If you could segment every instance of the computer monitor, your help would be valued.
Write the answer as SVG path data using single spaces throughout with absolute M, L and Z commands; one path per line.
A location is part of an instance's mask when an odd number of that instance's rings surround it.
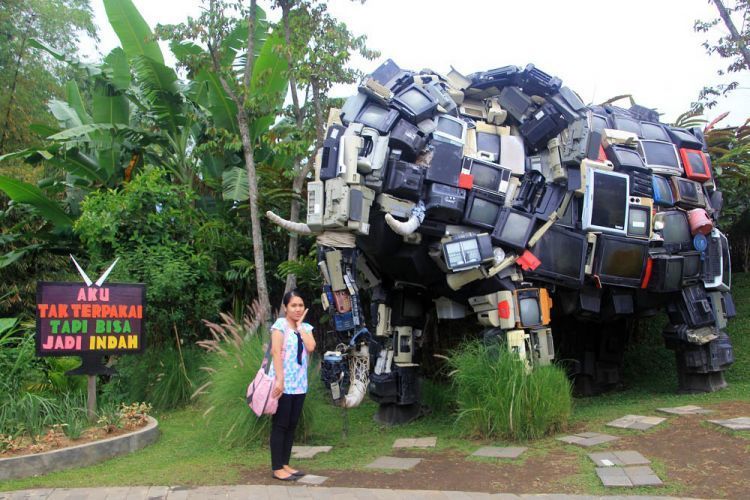
M 668 133 L 672 142 L 679 148 L 683 148 L 701 150 L 703 146 L 702 142 L 685 128 L 672 127 L 668 127 Z
M 433 141 L 431 145 L 433 153 L 430 165 L 427 169 L 426 174 L 426 180 L 456 187 L 459 187 L 459 180 L 463 163 L 463 148 L 455 144 L 441 141 Z
M 465 157 L 464 160 L 462 170 L 470 173 L 473 179 L 473 188 L 477 188 L 493 192 L 505 194 L 507 191 L 510 178 L 512 173 L 511 170 L 494 163 L 473 158 Z
M 389 133 L 391 129 L 399 117 L 399 112 L 393 109 L 386 108 L 374 103 L 370 102 L 363 107 L 354 121 L 375 129 L 380 133 L 384 135 Z
M 672 192 L 677 206 L 688 209 L 693 208 L 705 208 L 706 204 L 702 185 L 698 182 L 685 178 L 673 176 L 670 180 L 672 185 Z
M 641 133 L 640 138 L 647 140 L 652 140 L 672 142 L 666 130 L 662 124 L 650 122 L 641 122 Z
M 480 131 L 476 131 L 477 154 L 488 161 L 499 162 L 501 146 L 501 137 L 494 133 Z
M 529 277 L 576 289 L 582 285 L 584 277 L 584 270 L 587 248 L 587 240 L 585 235 L 553 225 L 546 231 L 530 251 L 542 262 L 537 268 L 531 271 L 527 271 L 523 274 Z
M 656 231 L 663 238 L 663 248 L 670 252 L 688 251 L 692 249 L 692 237 L 688 220 L 687 215 L 683 210 L 668 210 L 656 213 L 654 220 L 654 227 Z
M 700 252 L 694 251 L 689 252 L 684 252 L 680 254 L 684 260 L 682 283 L 683 286 L 691 285 L 699 281 L 701 273 L 701 256 Z
M 653 292 L 662 293 L 678 291 L 682 288 L 682 283 L 684 271 L 684 259 L 681 255 L 658 254 L 650 256 L 651 262 L 651 272 L 648 284 L 648 290 Z
M 598 279 L 599 283 L 632 288 L 639 288 L 648 255 L 648 241 L 626 238 L 601 233 L 597 239 L 593 273 Z
M 681 148 L 679 151 L 684 167 L 685 173 L 688 178 L 695 181 L 704 182 L 712 178 L 707 155 L 703 151 L 685 148 Z
M 425 119 L 430 118 L 435 114 L 438 104 L 437 100 L 433 97 L 431 93 L 418 85 L 412 84 L 392 99 L 392 104 L 410 121 L 415 124 Z
M 628 171 L 632 170 L 645 171 L 647 168 L 643 160 L 636 150 L 623 145 L 611 145 L 604 149 L 608 160 L 610 160 L 613 164 L 615 169 Z
M 652 140 L 638 140 L 638 151 L 642 156 L 646 166 L 656 173 L 671 175 L 682 175 L 682 170 L 676 148 L 671 142 Z
M 467 126 L 466 122 L 458 118 L 448 115 L 442 114 L 438 116 L 436 128 L 432 136 L 437 140 L 441 140 L 455 144 L 463 147 L 466 141 L 467 130 Z
M 616 129 L 630 132 L 634 133 L 639 136 L 641 136 L 641 129 L 640 122 L 632 118 L 620 115 L 613 115 L 613 123 Z
M 608 121 L 606 116 L 591 113 L 591 129 L 596 132 L 603 133 L 604 129 L 610 128 Z
M 520 328 L 533 328 L 550 324 L 550 317 L 551 303 L 548 291 L 544 288 L 527 288 L 525 289 L 517 289 L 513 293 L 516 312 L 517 326 Z
M 391 313 L 390 322 L 392 326 L 411 326 L 416 328 L 424 326 L 424 320 L 425 308 L 423 300 L 419 294 L 410 293 L 405 290 L 395 290 L 391 298 Z
M 585 231 L 602 231 L 625 235 L 627 231 L 627 224 L 629 212 L 628 196 L 629 192 L 629 176 L 623 173 L 598 170 L 589 168 L 587 174 L 587 183 L 585 191 L 582 224 Z
M 630 200 L 627 230 L 626 234 L 630 237 L 645 239 L 650 239 L 652 232 L 652 222 L 651 224 L 653 202 L 649 199 L 631 196 Z
M 668 178 L 657 175 L 652 175 L 652 183 L 654 195 L 654 204 L 661 206 L 670 207 L 674 207 L 674 198 L 672 192 L 671 185 Z
M 487 234 L 466 234 L 455 236 L 450 241 L 443 242 L 442 247 L 444 259 L 447 266 L 451 271 L 458 271 L 465 270 L 477 267 L 486 261 L 491 260 L 494 256 L 491 240 Z
M 501 210 L 492 235 L 492 241 L 497 244 L 510 247 L 519 250 L 523 250 L 528 242 L 531 234 L 535 228 L 536 216 L 507 207 Z
M 469 192 L 463 219 L 463 223 L 480 227 L 489 230 L 493 230 L 504 201 L 504 197 L 496 193 L 487 192 L 473 189 Z

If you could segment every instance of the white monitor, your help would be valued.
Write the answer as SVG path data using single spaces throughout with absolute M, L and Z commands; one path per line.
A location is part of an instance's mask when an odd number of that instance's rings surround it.
M 587 182 L 585 190 L 582 222 L 584 231 L 599 231 L 623 235 L 627 235 L 627 223 L 629 216 L 629 176 L 623 173 L 598 170 L 589 168 L 587 174 Z
M 441 114 L 437 116 L 436 125 L 436 129 L 432 132 L 435 139 L 454 144 L 463 147 L 466 141 L 467 131 L 467 125 L 465 121 L 446 114 Z

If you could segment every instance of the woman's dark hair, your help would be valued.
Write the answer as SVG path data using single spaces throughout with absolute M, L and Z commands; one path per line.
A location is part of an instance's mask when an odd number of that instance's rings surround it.
M 304 300 L 301 294 L 298 290 L 294 289 L 286 293 L 283 297 L 282 302 L 285 307 L 288 306 L 289 303 L 293 297 L 298 297 Z

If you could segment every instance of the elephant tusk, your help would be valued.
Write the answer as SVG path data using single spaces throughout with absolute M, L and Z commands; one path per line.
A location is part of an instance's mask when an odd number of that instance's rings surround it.
M 270 210 L 266 212 L 267 218 L 279 226 L 289 231 L 301 234 L 306 235 L 312 234 L 312 231 L 307 224 L 299 222 L 293 222 L 285 219 L 279 216 Z

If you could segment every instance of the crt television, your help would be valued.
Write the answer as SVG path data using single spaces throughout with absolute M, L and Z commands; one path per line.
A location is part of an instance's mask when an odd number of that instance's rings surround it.
M 706 208 L 706 203 L 702 185 L 698 182 L 685 178 L 673 176 L 670 180 L 672 185 L 672 192 L 677 206 L 688 209 L 693 208 Z
M 354 121 L 358 122 L 375 129 L 381 134 L 387 135 L 399 117 L 399 112 L 393 109 L 383 107 L 373 102 L 368 102 L 361 110 Z
M 498 245 L 507 246 L 521 251 L 525 248 L 532 233 L 535 228 L 536 216 L 531 214 L 507 207 L 501 210 L 492 233 L 492 241 Z
M 584 230 L 608 232 L 625 235 L 627 231 L 627 224 L 629 212 L 629 205 L 628 201 L 630 177 L 624 173 L 604 171 L 587 167 L 587 184 L 585 190 L 582 225 Z
M 468 170 L 473 179 L 473 188 L 477 188 L 493 192 L 506 194 L 511 176 L 511 170 L 494 163 L 473 158 L 465 157 L 462 167 L 464 171 Z
M 624 287 L 639 288 L 648 256 L 648 245 L 647 241 L 605 234 L 601 234 L 597 239 L 595 254 L 593 274 L 597 277 L 600 284 L 605 284 Z
M 466 205 L 463 220 L 465 224 L 476 226 L 489 230 L 493 230 L 499 214 L 503 206 L 504 198 L 496 193 L 486 192 L 474 189 L 469 193 Z
M 530 251 L 542 262 L 536 269 L 524 273 L 525 275 L 564 286 L 574 288 L 579 288 L 583 284 L 587 245 L 587 240 L 584 234 L 567 230 L 554 224 L 544 233 Z
M 639 136 L 641 135 L 641 126 L 639 121 L 632 118 L 621 115 L 613 115 L 612 119 L 615 129 L 622 130 L 634 133 Z
M 465 121 L 446 114 L 440 114 L 437 119 L 436 129 L 433 132 L 433 137 L 437 140 L 441 140 L 455 144 L 463 147 L 466 141 L 467 131 L 467 125 Z
M 641 133 L 640 138 L 650 140 L 664 141 L 671 142 L 670 138 L 666 130 L 663 125 L 659 123 L 649 122 L 641 122 Z
M 458 271 L 465 270 L 477 267 L 483 262 L 494 257 L 491 241 L 487 234 L 484 234 L 467 234 L 457 236 L 442 244 L 444 257 L 447 267 L 453 271 Z
M 703 151 L 684 148 L 680 148 L 680 156 L 683 163 L 686 176 L 690 179 L 695 181 L 704 182 L 711 179 L 711 173 L 707 156 Z
M 437 100 L 426 90 L 419 85 L 413 84 L 407 88 L 396 97 L 392 99 L 393 106 L 400 110 L 407 119 L 413 123 L 418 123 L 433 116 L 437 108 L 438 104 Z
M 662 237 L 663 243 L 663 247 L 669 252 L 676 252 L 692 250 L 692 237 L 687 215 L 684 211 L 677 209 L 673 210 L 665 210 L 656 214 L 654 220 L 654 229 Z
M 550 324 L 550 312 L 552 304 L 548 292 L 545 288 L 529 288 L 525 289 L 518 289 L 513 292 L 517 323 L 518 328 L 531 328 L 544 326 Z
M 638 143 L 638 150 L 644 160 L 646 166 L 650 168 L 655 173 L 671 175 L 682 175 L 682 170 L 676 148 L 671 142 L 654 140 L 640 140 Z
M 654 195 L 654 204 L 661 206 L 670 207 L 674 206 L 674 198 L 669 180 L 665 177 L 658 175 L 652 175 L 652 183 Z

